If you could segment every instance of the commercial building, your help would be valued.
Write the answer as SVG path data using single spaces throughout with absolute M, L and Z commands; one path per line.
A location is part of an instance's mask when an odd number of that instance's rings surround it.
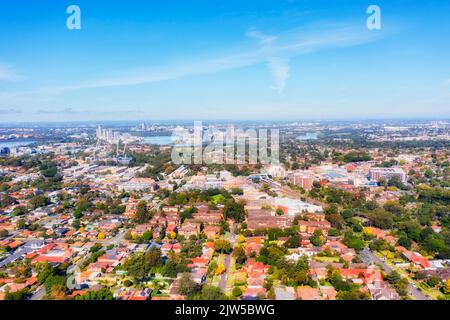
M 407 176 L 403 169 L 399 168 L 370 168 L 369 173 L 369 178 L 372 180 L 379 181 L 383 179 L 385 180 L 389 180 L 397 176 L 402 183 L 406 183 L 407 181 Z
M 314 175 L 308 172 L 300 171 L 302 172 L 296 172 L 289 174 L 289 181 L 294 184 L 306 190 L 311 190 L 313 186 L 314 179 Z

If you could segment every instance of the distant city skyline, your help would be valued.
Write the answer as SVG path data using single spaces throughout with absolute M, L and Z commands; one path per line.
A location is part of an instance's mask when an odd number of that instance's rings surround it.
M 89 121 L 131 120 L 142 121 L 183 120 L 271 120 L 450 119 L 450 44 L 448 40 L 450 3 L 438 0 L 364 1 L 313 0 L 257 1 L 126 1 L 34 1 L 30 3 L 20 0 L 0 4 L 0 122 Z M 66 26 L 66 8 L 73 3 L 81 8 L 81 30 L 68 30 Z M 382 30 L 367 30 L 367 6 L 377 4 L 382 11 Z

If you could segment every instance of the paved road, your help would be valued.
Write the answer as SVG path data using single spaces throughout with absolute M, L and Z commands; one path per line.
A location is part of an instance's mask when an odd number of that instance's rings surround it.
M 230 270 L 231 256 L 230 254 L 227 254 L 224 259 L 225 271 L 221 276 L 218 286 L 224 294 L 225 292 L 226 294 L 226 286 Z M 237 238 L 235 234 L 234 235 L 235 228 L 236 226 L 234 222 L 230 220 L 229 222 L 230 224 L 230 232 L 227 232 L 227 236 L 226 239 L 230 242 L 232 249 L 234 246 L 237 242 Z
M 0 262 L 0 268 L 1 268 L 21 258 L 30 252 L 31 252 L 31 250 L 24 248 L 20 248 L 15 251 L 15 252 L 11 254 Z
M 118 245 L 120 245 L 122 242 L 126 233 L 126 231 L 124 230 L 120 232 L 117 235 L 110 239 L 108 239 L 105 241 L 103 243 L 104 246 L 107 246 L 111 244 Z
M 234 221 L 231 220 L 229 221 L 230 225 L 230 230 L 229 234 L 230 234 L 229 240 L 232 248 L 233 248 L 237 241 L 237 238 L 235 232 L 235 228 L 236 226 Z
M 230 256 L 231 255 L 227 255 L 225 256 L 225 260 L 224 262 L 226 270 L 225 271 L 222 275 L 219 283 L 219 287 L 223 293 L 226 293 L 226 286 L 229 273 L 230 261 L 231 261 Z
M 43 241 L 41 240 L 29 240 L 23 245 L 17 249 L 7 257 L 1 261 L 0 262 L 0 268 L 1 268 L 25 256 L 29 253 L 39 248 L 33 247 L 34 244 L 39 243 L 43 243 Z
M 362 252 L 361 250 L 360 256 L 364 263 L 369 264 L 376 264 L 381 266 L 385 273 L 390 273 L 394 271 L 394 269 L 388 265 L 381 259 L 377 256 L 369 249 L 365 248 Z M 408 294 L 416 300 L 429 300 L 429 297 L 427 296 L 423 293 L 417 288 L 410 283 L 407 288 Z
M 427 296 L 421 291 L 415 287 L 411 284 L 409 284 L 407 288 L 408 294 L 414 298 L 416 300 L 428 300 L 431 299 Z
M 33 295 L 30 299 L 31 300 L 42 300 L 45 295 L 46 291 L 45 293 L 45 289 L 42 285 L 41 288 L 40 286 L 36 292 L 35 290 L 35 293 Z
M 386 273 L 390 273 L 394 271 L 394 270 L 381 259 L 373 253 L 370 249 L 366 248 L 365 249 L 361 251 L 360 256 L 364 263 L 369 264 L 373 264 L 380 265 L 382 268 Z

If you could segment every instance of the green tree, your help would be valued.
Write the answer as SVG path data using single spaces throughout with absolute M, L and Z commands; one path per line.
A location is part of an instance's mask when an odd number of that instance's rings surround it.
M 361 239 L 351 231 L 347 231 L 344 236 L 343 243 L 347 245 L 349 247 L 354 249 L 358 251 L 362 250 L 365 246 L 365 244 L 363 240 Z
M 191 278 L 189 273 L 183 273 L 179 281 L 179 285 L 178 292 L 182 295 L 184 295 L 189 297 L 199 292 L 200 288 Z
M 300 244 L 300 236 L 298 234 L 294 234 L 285 242 L 285 246 L 288 248 L 298 248 Z
M 311 243 L 315 246 L 318 247 L 322 246 L 326 241 L 326 239 L 323 234 L 321 230 L 317 229 L 319 230 L 315 230 L 313 234 L 310 238 Z
M 245 263 L 246 259 L 246 255 L 245 251 L 243 247 L 238 245 L 239 246 L 235 246 L 233 250 L 233 255 L 235 258 L 237 263 L 241 264 Z
M 33 210 L 34 209 L 35 209 L 46 206 L 50 204 L 50 199 L 47 197 L 43 195 L 36 195 L 30 199 L 29 204 Z
M 7 207 L 16 203 L 16 199 L 10 196 L 9 194 L 5 193 L 6 194 L 0 193 L 0 209 Z
M 215 251 L 221 253 L 230 253 L 231 251 L 231 243 L 225 240 L 219 239 L 214 242 Z
M 0 229 L 0 238 L 2 238 L 7 237 L 9 233 L 8 231 L 4 229 Z
M 113 294 L 109 288 L 102 288 L 102 289 L 94 291 L 90 291 L 82 295 L 77 296 L 76 295 L 75 300 L 96 300 L 101 301 L 101 300 L 105 301 L 110 300 L 114 300 L 114 298 Z
M 227 297 L 222 293 L 218 287 L 210 286 L 206 285 L 208 286 L 204 286 L 201 292 L 201 299 L 204 300 L 210 301 L 213 300 L 227 300 Z
M 393 224 L 393 214 L 381 208 L 377 208 L 369 214 L 369 218 L 373 224 L 373 225 L 382 229 L 388 229 L 392 228 Z
M 440 280 L 439 278 L 435 276 L 432 276 L 426 280 L 427 284 L 431 287 L 435 287 L 439 284 Z
M 66 290 L 66 282 L 67 278 L 65 276 L 59 275 L 51 275 L 45 279 L 44 285 L 47 295 L 51 294 L 52 290 L 56 287 L 56 288 Z
M 144 232 L 142 236 L 142 240 L 147 242 L 153 238 L 153 234 L 151 230 L 148 230 Z
M 240 297 L 242 294 L 242 290 L 238 287 L 234 287 L 232 291 L 232 295 L 235 297 Z
M 162 264 L 161 253 L 159 249 L 155 248 L 151 248 L 150 250 L 144 253 L 136 253 L 130 256 L 125 262 L 122 268 L 127 271 L 128 275 L 129 275 L 137 280 L 141 280 L 147 277 L 152 267 L 155 267 Z
M 19 219 L 16 225 L 17 227 L 17 229 L 22 230 L 27 228 L 27 224 L 25 220 L 22 218 L 23 219 Z
M 229 199 L 225 201 L 225 202 L 223 210 L 223 215 L 225 220 L 230 219 L 234 220 L 236 222 L 242 222 L 245 220 L 246 216 L 244 205 L 240 203 L 238 203 L 233 199 Z
M 6 293 L 4 299 L 7 300 L 25 300 L 29 294 L 29 292 L 27 288 L 26 288 L 19 291 L 13 292 L 6 291 Z
M 231 191 L 232 194 L 235 195 L 243 195 L 244 193 L 242 189 L 240 188 L 233 188 Z
M 148 209 L 146 201 L 143 201 L 139 202 L 136 208 L 136 213 L 134 218 L 134 222 L 141 224 L 148 222 L 151 218 L 151 216 Z
M 399 238 L 397 242 L 398 245 L 401 246 L 406 247 L 404 248 L 410 249 L 412 244 L 412 242 L 408 237 L 404 236 L 403 236 Z

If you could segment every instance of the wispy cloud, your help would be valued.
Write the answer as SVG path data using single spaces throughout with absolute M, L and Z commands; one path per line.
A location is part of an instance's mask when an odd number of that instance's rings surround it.
M 258 45 L 256 46 L 250 42 L 244 47 L 235 48 L 234 53 L 228 55 L 208 58 L 200 60 L 186 58 L 181 61 L 176 62 L 160 67 L 143 68 L 137 72 L 123 72 L 116 75 L 73 84 L 41 88 L 24 92 L 0 92 L 0 97 L 19 98 L 26 96 L 33 97 L 37 95 L 43 97 L 86 89 L 140 85 L 172 80 L 190 76 L 208 74 L 247 67 L 259 64 L 267 64 L 275 83 L 274 88 L 281 94 L 286 86 L 286 81 L 290 74 L 289 59 L 322 50 L 355 46 L 374 41 L 381 37 L 381 33 L 374 33 L 359 25 L 320 23 L 308 28 L 289 30 L 274 36 L 265 34 L 252 28 L 245 33 L 246 37 L 258 40 Z
M 274 41 L 277 39 L 277 38 L 278 37 L 265 34 L 253 28 L 249 30 L 248 30 L 245 35 L 250 38 L 252 38 L 258 40 L 260 44 L 264 46 L 268 46 Z
M 275 84 L 272 88 L 276 90 L 281 96 L 286 86 L 286 82 L 289 76 L 289 69 L 290 71 L 289 61 L 287 58 L 273 57 L 268 57 L 268 67 L 273 77 Z M 247 37 L 252 38 L 258 40 L 259 44 L 262 46 L 263 50 L 270 51 L 272 46 L 276 41 L 279 37 L 268 35 L 266 34 L 254 29 L 250 29 L 246 34 Z
M 0 63 L 0 81 L 15 81 L 23 79 L 23 76 L 22 76 L 18 74 L 17 73 L 12 66 L 6 64 Z
M 73 108 L 69 107 L 68 108 L 58 109 L 51 109 L 53 110 L 45 109 L 40 109 L 36 111 L 36 114 L 67 114 L 71 115 L 80 114 L 87 114 L 91 112 L 86 110 L 82 111 L 83 110 L 77 110 Z
M 35 111 L 35 114 L 56 115 L 75 115 L 92 114 L 95 112 L 86 108 L 80 109 L 72 108 L 71 106 L 66 108 L 53 108 L 39 109 Z M 139 109 L 124 109 L 122 110 L 96 111 L 95 114 L 102 115 L 114 114 L 117 115 L 129 115 L 131 114 L 136 115 L 145 113 Z M 1 114 L 1 109 L 0 112 Z
M 281 58 L 271 58 L 269 61 L 268 65 L 270 72 L 271 72 L 275 82 L 275 84 L 272 88 L 276 90 L 281 96 L 286 86 L 286 82 L 289 77 L 289 73 L 290 69 L 289 62 L 287 59 Z
M 0 114 L 3 115 L 14 114 L 18 114 L 22 113 L 22 111 L 18 109 L 12 108 L 0 108 Z

